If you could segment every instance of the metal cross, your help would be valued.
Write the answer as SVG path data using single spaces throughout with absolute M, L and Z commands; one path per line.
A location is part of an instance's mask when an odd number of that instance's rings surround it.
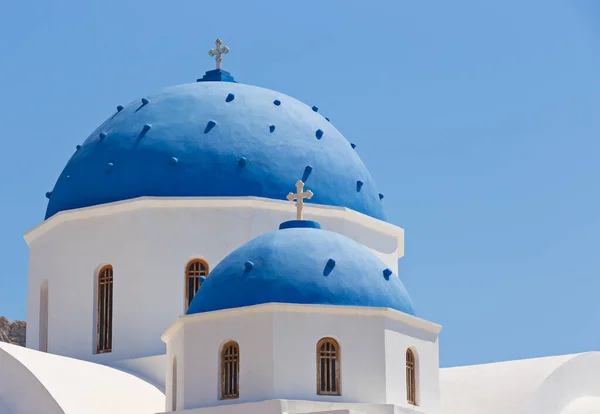
M 302 211 L 304 204 L 303 199 L 309 199 L 313 197 L 313 192 L 309 190 L 303 193 L 304 182 L 299 179 L 296 183 L 297 194 L 295 194 L 290 192 L 287 196 L 287 200 L 292 201 L 296 201 L 295 205 L 297 209 L 297 220 L 302 220 Z
M 209 56 L 215 56 L 216 63 L 216 67 L 217 69 L 221 69 L 222 56 L 223 54 L 227 54 L 230 50 L 231 49 L 227 46 L 222 46 L 223 42 L 220 38 L 217 38 L 215 44 L 216 42 L 216 48 L 214 49 L 210 48 L 208 52 Z

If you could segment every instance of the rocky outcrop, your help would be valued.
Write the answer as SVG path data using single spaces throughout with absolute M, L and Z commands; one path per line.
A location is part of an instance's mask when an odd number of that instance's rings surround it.
M 11 322 L 5 317 L 0 317 L 0 342 L 5 342 L 22 346 L 26 346 L 26 322 L 18 320 Z

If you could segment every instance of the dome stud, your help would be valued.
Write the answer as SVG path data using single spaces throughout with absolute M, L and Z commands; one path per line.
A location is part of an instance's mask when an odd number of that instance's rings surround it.
M 273 101 L 273 103 L 275 106 L 279 106 L 281 105 L 281 101 L 276 99 L 276 100 Z
M 229 93 L 227 96 L 225 101 L 228 102 L 230 102 L 234 100 L 235 99 L 235 95 L 233 93 Z
M 352 143 L 350 143 L 350 147 L 351 145 L 352 149 L 355 149 L 356 148 L 356 144 Z
M 237 162 L 239 166 L 244 167 L 247 163 L 247 158 L 245 157 L 240 157 Z
M 312 106 L 312 108 L 311 108 L 314 112 L 318 112 L 319 108 L 316 106 Z
M 170 161 L 169 159 L 169 164 L 172 165 L 177 165 L 179 161 L 177 157 L 171 157 Z
M 356 191 L 359 192 L 361 191 L 362 187 L 364 184 L 365 183 L 360 180 L 359 179 L 356 183 Z
M 52 195 L 52 191 L 49 191 L 45 193 L 45 197 L 48 199 L 50 199 Z
M 272 134 L 275 130 L 275 125 L 270 125 L 269 128 L 269 129 Z
M 205 134 L 209 133 L 216 125 L 216 122 L 212 120 L 209 120 L 205 128 L 204 133 Z
M 99 139 L 102 140 L 108 135 L 104 132 L 100 132 L 99 135 Z
M 121 112 L 124 108 L 122 105 L 118 105 L 117 108 L 117 112 Z
M 380 200 L 383 200 L 384 196 L 384 194 L 380 193 L 378 195 Z
M 248 271 L 252 270 L 254 266 L 254 263 L 251 261 L 246 261 L 244 264 L 245 269 Z
M 393 272 L 388 268 L 387 268 L 383 270 L 383 275 L 385 279 L 385 280 L 389 280 L 389 278 L 392 274 Z
M 304 170 L 304 171 L 302 179 L 303 182 L 306 182 L 312 172 L 313 168 L 311 165 L 307 165 Z
M 114 168 L 114 164 L 113 162 L 109 162 L 107 165 L 107 167 L 106 172 L 108 173 L 112 172 L 113 168 Z
M 335 260 L 332 258 L 330 258 L 327 262 L 324 269 L 323 274 L 323 276 L 328 276 L 334 268 L 336 264 Z
M 136 113 L 141 109 L 147 105 L 149 102 L 150 104 L 150 100 L 146 98 L 142 98 L 141 100 L 142 104 L 135 110 Z
M 80 150 L 81 149 L 81 145 L 76 145 L 76 151 Z
M 320 129 L 318 129 L 315 133 L 316 138 L 320 140 L 321 139 L 323 135 L 323 131 Z

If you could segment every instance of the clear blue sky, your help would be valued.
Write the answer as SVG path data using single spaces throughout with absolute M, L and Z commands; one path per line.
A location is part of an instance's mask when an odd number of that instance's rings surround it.
M 120 104 L 124 104 L 158 88 L 195 80 L 215 64 L 206 54 L 218 35 L 233 49 L 223 64 L 239 81 L 278 90 L 318 107 L 356 147 L 384 195 L 389 220 L 406 229 L 406 256 L 400 260 L 400 273 L 420 316 L 444 325 L 440 346 L 443 366 L 577 352 L 600 348 L 600 2 L 596 0 L 414 1 L 157 1 L 4 1 L 0 14 L 0 201 L 0 316 L 25 318 L 28 254 L 22 234 L 44 219 L 46 196 L 74 149 Z

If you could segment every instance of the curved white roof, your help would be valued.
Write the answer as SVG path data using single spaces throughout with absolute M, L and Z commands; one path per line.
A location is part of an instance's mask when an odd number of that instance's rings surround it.
M 442 412 L 446 414 L 569 414 L 595 413 L 600 411 L 581 411 L 581 407 L 592 406 L 600 400 L 600 352 L 587 353 L 530 359 L 441 369 L 440 380 Z
M 596 397 L 583 397 L 575 400 L 571 403 L 564 409 L 561 412 L 561 414 L 581 414 L 600 413 L 600 398 Z
M 105 366 L 85 361 L 41 352 L 0 342 L 0 365 L 2 372 L 0 379 L 0 413 L 8 413 L 85 414 L 115 413 L 120 412 L 131 414 L 146 414 L 163 412 L 165 408 L 165 398 L 162 392 L 152 385 L 130 374 Z M 27 395 L 23 394 L 23 389 L 27 389 Z

